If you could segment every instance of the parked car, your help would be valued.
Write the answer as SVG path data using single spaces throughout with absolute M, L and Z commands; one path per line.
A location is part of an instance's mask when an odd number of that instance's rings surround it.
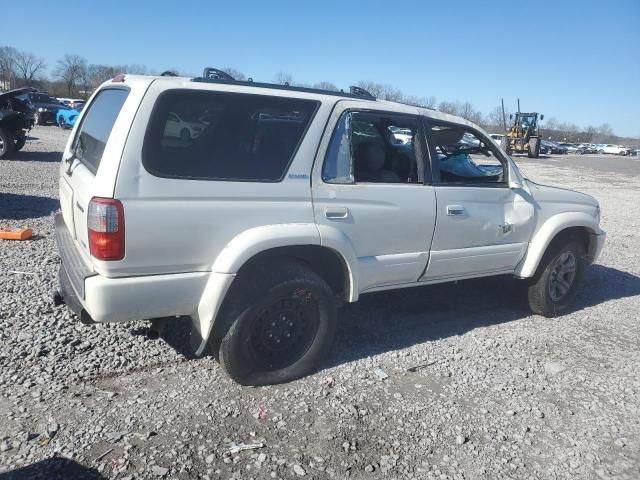
M 490 137 L 497 143 L 502 146 L 505 136 L 504 134 L 497 134 L 493 133 L 495 134 L 490 134 Z
M 34 111 L 29 103 L 20 97 L 23 95 L 32 92 L 34 89 L 28 87 L 9 91 L 4 93 L 0 93 L 0 159 L 7 158 L 11 156 L 14 152 L 22 149 L 26 142 L 26 133 L 32 128 Z
M 187 142 L 198 137 L 202 132 L 205 125 L 198 121 L 189 121 L 183 120 L 176 112 L 170 112 L 166 124 L 164 133 L 166 137 L 180 138 L 182 141 Z
M 523 280 L 532 311 L 552 318 L 570 310 L 586 266 L 597 258 L 605 242 L 597 199 L 582 193 L 538 184 L 526 178 L 511 158 L 477 125 L 458 117 L 427 109 L 378 100 L 364 90 L 353 88 L 349 93 L 211 77 L 207 68 L 201 79 L 120 75 L 96 89 L 65 149 L 60 168 L 60 212 L 55 218 L 57 243 L 62 261 L 55 303 L 65 302 L 84 324 L 152 319 L 152 332 L 172 328 L 176 315 L 192 318 L 191 341 L 196 355 L 212 352 L 235 382 L 252 386 L 290 381 L 314 370 L 330 347 L 338 324 L 337 309 L 343 302 L 355 302 L 365 293 L 495 275 L 509 275 Z M 208 118 L 199 135 L 175 141 L 175 129 L 166 129 L 177 111 L 186 118 Z M 397 145 L 390 126 L 411 131 L 414 142 Z
M 56 115 L 56 123 L 60 128 L 65 129 L 72 128 L 75 124 L 80 114 L 82 107 L 77 108 L 63 108 L 59 109 Z
M 547 140 L 542 140 L 541 145 L 541 152 L 545 154 L 566 154 L 567 152 L 566 148 L 555 143 Z
M 630 149 L 626 147 L 610 144 L 606 144 L 601 146 L 598 153 L 603 154 L 628 155 Z
M 56 114 L 63 104 L 45 92 L 39 92 L 38 91 L 26 93 L 21 96 L 22 99 L 28 101 L 34 110 L 34 120 L 36 125 L 43 125 L 47 123 L 56 123 Z
M 404 129 L 396 127 L 389 127 L 394 139 L 400 144 L 407 144 L 413 142 L 413 133 L 408 129 Z

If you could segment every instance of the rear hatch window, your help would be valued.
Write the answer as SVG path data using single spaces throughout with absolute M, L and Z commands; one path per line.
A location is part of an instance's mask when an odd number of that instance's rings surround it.
M 184 90 L 170 90 L 159 96 L 145 138 L 142 155 L 145 168 L 151 173 L 160 177 L 210 180 L 278 182 L 282 179 L 310 123 L 319 103 L 313 100 L 223 92 Z
M 99 167 L 105 147 L 114 124 L 128 95 L 128 90 L 111 88 L 102 90 L 98 93 L 86 111 L 72 147 L 74 155 L 90 170 L 95 173 Z

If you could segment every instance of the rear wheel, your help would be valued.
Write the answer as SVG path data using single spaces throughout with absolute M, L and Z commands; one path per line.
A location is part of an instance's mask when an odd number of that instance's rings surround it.
M 296 379 L 313 371 L 333 341 L 337 314 L 332 291 L 322 278 L 303 264 L 290 259 L 280 259 L 243 275 L 230 293 L 229 303 L 218 320 L 221 329 L 213 337 L 221 338 L 219 349 L 219 359 L 222 366 L 232 379 L 243 385 L 262 385 L 282 383 Z
M 0 159 L 6 158 L 10 156 L 14 152 L 15 148 L 15 144 L 14 135 L 9 131 L 5 129 L 0 129 Z
M 533 282 L 528 289 L 528 297 L 529 305 L 532 311 L 546 317 L 555 317 L 566 311 L 574 301 L 583 275 L 585 264 L 585 246 L 579 239 L 566 239 L 554 242 L 548 249 L 543 258 Z

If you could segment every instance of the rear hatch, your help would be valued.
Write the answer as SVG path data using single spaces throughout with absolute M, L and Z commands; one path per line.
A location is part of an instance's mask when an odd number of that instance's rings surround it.
M 82 113 L 67 143 L 60 171 L 60 202 L 64 221 L 86 265 L 92 269 L 88 241 L 87 216 L 89 203 L 93 197 L 113 198 L 115 183 L 122 153 L 131 124 L 144 93 L 154 79 L 146 77 L 136 77 L 122 81 L 106 83 L 95 93 Z

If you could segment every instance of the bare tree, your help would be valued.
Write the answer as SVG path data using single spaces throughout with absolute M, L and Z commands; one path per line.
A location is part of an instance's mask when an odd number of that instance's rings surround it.
M 77 84 L 82 81 L 82 79 L 86 77 L 87 63 L 85 59 L 77 55 L 66 54 L 63 59 L 59 60 L 54 74 L 65 83 L 69 97 L 73 97 L 73 92 Z
M 43 59 L 35 56 L 34 54 L 25 52 L 17 52 L 15 59 L 15 66 L 17 73 L 20 78 L 23 85 L 29 85 L 33 83 L 39 73 L 43 71 L 46 65 Z
M 293 85 L 294 81 L 293 82 L 293 77 L 291 74 L 283 72 L 284 71 L 279 71 L 274 77 L 274 83 L 284 85 Z
M 120 72 L 111 66 L 98 64 L 89 64 L 87 68 L 87 75 L 88 83 L 91 88 L 95 88 L 105 81 L 113 77 Z
M 458 110 L 459 106 L 456 102 L 454 102 L 443 101 L 438 104 L 438 110 L 442 112 L 451 114 L 456 115 L 458 114 Z
M 380 84 L 370 81 L 359 81 L 357 84 L 358 87 L 362 88 L 370 93 L 375 97 L 384 99 L 385 87 L 384 85 Z
M 242 81 L 246 80 L 246 76 L 243 73 L 236 69 L 231 67 L 226 67 L 221 70 L 228 74 L 236 80 L 241 81 Z
M 339 88 L 334 84 L 330 82 L 324 81 L 317 83 L 313 85 L 313 88 L 331 91 L 339 91 Z
M 15 63 L 18 52 L 14 47 L 4 46 L 0 48 L 0 90 L 9 90 L 15 85 L 16 71 L 16 67 Z

